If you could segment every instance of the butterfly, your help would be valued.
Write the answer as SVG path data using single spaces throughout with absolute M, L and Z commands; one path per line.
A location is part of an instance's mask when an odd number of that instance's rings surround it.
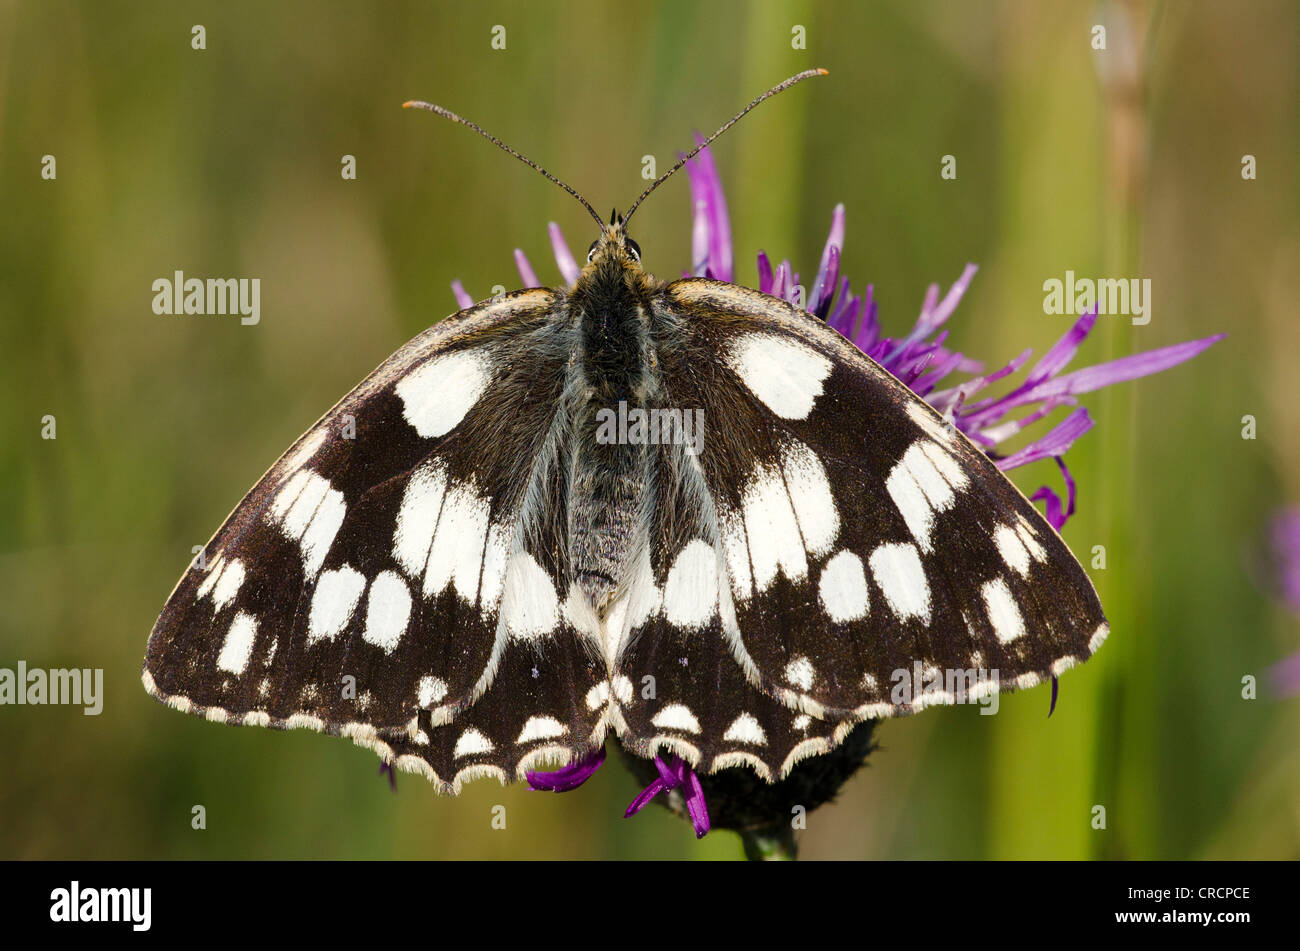
M 452 794 L 474 777 L 521 778 L 544 762 L 575 762 L 601 748 L 611 734 L 633 755 L 676 754 L 704 773 L 742 767 L 776 783 L 804 759 L 831 751 L 857 724 L 959 699 L 944 676 L 901 700 L 891 689 L 900 671 L 997 670 L 995 689 L 1029 688 L 1088 658 L 1107 635 L 1106 621 L 1088 576 L 1041 514 L 967 437 L 823 321 L 779 298 L 704 277 L 663 282 L 646 271 L 627 224 L 645 196 L 759 102 L 822 70 L 810 70 L 767 91 L 650 185 L 625 213 L 605 221 L 577 192 L 472 123 L 435 105 L 411 103 L 470 127 L 571 193 L 600 227 L 573 287 L 523 290 L 481 302 L 441 321 L 399 349 L 306 432 L 247 494 L 177 584 L 149 638 L 143 673 L 146 690 L 171 706 L 218 722 L 312 729 L 347 737 Z

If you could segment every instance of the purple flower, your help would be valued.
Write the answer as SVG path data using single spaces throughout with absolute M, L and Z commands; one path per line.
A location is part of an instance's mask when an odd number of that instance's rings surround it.
M 843 204 L 833 208 L 829 234 L 809 291 L 787 259 L 774 267 L 766 252 L 757 258 L 757 289 L 800 306 L 822 319 L 893 374 L 983 449 L 1003 471 L 1052 457 L 1060 468 L 1065 486 L 1065 501 L 1049 486 L 1040 487 L 1030 498 L 1043 504 L 1046 517 L 1058 532 L 1075 510 L 1077 486 L 1064 461 L 1064 453 L 1094 424 L 1086 409 L 1078 406 L 1079 395 L 1165 370 L 1194 357 L 1225 336 L 1220 334 L 1064 372 L 1097 322 L 1096 311 L 1083 315 L 1028 371 L 1022 380 L 1002 395 L 986 395 L 989 387 L 1021 372 L 1033 354 L 1028 349 L 987 374 L 981 362 L 946 347 L 946 323 L 954 313 L 978 269 L 970 263 L 944 294 L 937 283 L 929 286 L 914 325 L 901 336 L 887 336 L 879 320 L 873 284 L 857 293 L 839 268 L 847 227 Z M 725 196 L 714 161 L 707 148 L 686 164 L 693 210 L 691 267 L 682 274 L 733 282 L 733 246 Z M 700 837 L 710 828 L 700 780 L 688 765 L 675 756 L 653 761 L 659 773 L 627 810 L 629 817 L 662 791 L 684 787 L 687 810 Z M 564 791 L 582 784 L 604 760 L 603 750 L 554 773 L 529 773 L 531 787 Z M 549 224 L 549 237 L 560 273 L 568 286 L 576 281 L 580 269 L 556 223 Z M 523 251 L 515 250 L 515 260 L 524 286 L 540 285 Z M 472 300 L 458 280 L 451 285 L 460 307 L 469 307 Z M 1290 589 L 1300 604 L 1300 559 L 1297 555 Z M 1003 445 L 1024 432 L 1033 437 L 1014 451 Z M 1297 514 L 1290 539 L 1300 553 L 1300 518 Z M 1058 411 L 1066 414 L 1048 429 L 1038 425 Z M 1300 660 L 1294 660 L 1294 680 L 1300 686 Z
M 1282 511 L 1276 515 L 1273 521 L 1271 535 L 1271 560 L 1275 567 L 1277 588 L 1283 599 L 1294 610 L 1300 613 L 1300 505 Z
M 1277 591 L 1292 610 L 1300 613 L 1300 506 L 1282 510 L 1273 519 L 1270 542 L 1269 559 Z M 1271 666 L 1268 672 L 1269 683 L 1279 695 L 1300 694 L 1300 652 L 1296 652 Z
M 710 829 L 710 820 L 701 782 L 691 766 L 676 755 L 671 755 L 667 760 L 657 755 L 653 761 L 660 776 L 653 781 L 634 799 L 625 812 L 625 818 L 629 818 L 638 812 L 661 792 L 682 788 L 686 807 L 698 838 L 702 838 Z
M 666 759 L 656 756 L 654 762 L 659 774 L 630 804 L 624 814 L 627 819 L 638 812 L 660 793 L 684 787 L 685 804 L 698 838 L 702 838 L 710 829 L 710 824 L 707 806 L 699 779 L 689 764 L 674 755 Z M 561 769 L 550 772 L 529 771 L 526 776 L 530 789 L 559 792 L 571 791 L 586 782 L 606 760 L 604 747 L 587 756 L 577 759 Z
M 599 768 L 605 760 L 605 751 L 604 746 L 587 756 L 577 759 L 558 770 L 549 772 L 529 771 L 526 776 L 530 789 L 541 791 L 566 792 L 577 788 L 587 781 Z

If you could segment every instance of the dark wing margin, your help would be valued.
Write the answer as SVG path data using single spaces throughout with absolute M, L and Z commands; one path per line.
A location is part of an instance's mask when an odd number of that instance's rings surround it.
M 555 423 L 570 347 L 562 295 L 538 288 L 488 301 L 446 319 L 403 346 L 306 432 L 248 493 L 177 584 L 149 638 L 142 678 L 149 693 L 172 706 L 220 722 L 316 730 L 349 737 L 401 766 L 422 772 L 443 791 L 458 791 L 462 779 L 485 774 L 506 779 L 538 761 L 562 761 L 589 747 L 597 725 L 580 699 L 604 675 L 559 611 L 563 581 L 562 542 L 548 537 L 563 522 L 563 493 L 553 491 L 563 429 Z M 547 491 L 530 493 L 533 480 L 548 481 Z
M 699 278 L 670 283 L 657 311 L 663 407 L 704 410 L 705 427 L 698 454 L 663 466 L 684 474 L 692 519 L 678 511 L 660 527 L 661 564 L 654 567 L 663 607 L 629 638 L 618 665 L 634 682 L 648 675 L 672 694 L 629 714 L 628 743 L 644 755 L 665 747 L 712 771 L 747 760 L 765 778 L 780 779 L 802 756 L 828 751 L 856 721 L 912 713 L 928 705 L 975 701 L 999 690 L 1031 687 L 1089 658 L 1107 635 L 1105 618 L 1088 575 L 1040 513 L 979 449 L 907 388 L 824 323 L 776 298 L 733 285 Z M 706 607 L 701 590 L 716 599 Z

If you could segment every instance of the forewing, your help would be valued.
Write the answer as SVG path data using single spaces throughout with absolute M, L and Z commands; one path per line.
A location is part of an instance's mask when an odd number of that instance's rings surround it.
M 686 279 L 670 285 L 657 317 L 662 340 L 658 351 L 664 407 L 703 408 L 705 423 L 698 456 L 678 453 L 681 503 L 658 529 L 664 550 L 655 574 L 662 608 L 631 633 L 620 666 L 632 678 L 651 676 L 677 694 L 657 703 L 681 702 L 693 716 L 645 710 L 635 744 L 674 719 L 687 728 L 667 734 L 713 752 L 713 769 L 731 753 L 754 753 L 753 745 L 720 743 L 721 736 L 745 734 L 743 712 L 752 714 L 770 741 L 764 762 L 773 774 L 788 769 L 789 751 L 770 749 L 771 731 L 754 712 L 760 694 L 822 722 L 820 733 L 831 737 L 843 723 L 909 712 L 928 704 L 971 700 L 995 689 L 1032 685 L 1089 657 L 1105 637 L 1106 624 L 1090 580 L 1056 533 L 988 458 L 898 381 L 820 321 L 774 298 L 728 284 Z M 745 695 L 728 670 L 689 670 L 693 650 L 708 664 L 729 661 L 755 694 Z
M 342 734 L 391 753 L 393 742 L 440 749 L 453 724 L 473 710 L 481 741 L 461 728 L 436 764 L 440 781 L 456 775 L 458 762 L 510 770 L 532 751 L 549 746 L 586 748 L 592 716 L 569 701 L 604 675 L 562 619 L 556 592 L 565 589 L 563 441 L 567 436 L 557 414 L 571 342 L 560 318 L 563 299 L 548 290 L 529 290 L 471 308 L 435 326 L 400 349 L 310 429 L 246 496 L 179 582 L 150 636 L 143 677 L 149 691 L 170 704 L 217 720 L 286 727 L 304 726 Z M 493 682 L 525 663 L 530 676 L 525 690 Z M 553 726 L 525 728 L 532 717 L 552 718 Z

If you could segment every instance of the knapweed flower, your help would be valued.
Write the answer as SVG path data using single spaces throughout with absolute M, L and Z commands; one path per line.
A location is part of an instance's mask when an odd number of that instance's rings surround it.
M 1062 458 L 1075 441 L 1094 425 L 1086 409 L 1078 406 L 1078 396 L 1106 386 L 1153 374 L 1189 360 L 1222 338 L 1218 335 L 1124 357 L 1089 367 L 1064 372 L 1097 322 L 1096 311 L 1083 315 L 1027 372 L 1022 380 L 1000 395 L 985 395 L 992 385 L 1014 377 L 1028 364 L 1033 352 L 1027 349 L 989 373 L 982 362 L 946 347 L 946 325 L 978 270 L 970 263 L 945 294 L 936 283 L 927 290 L 916 322 L 902 336 L 887 336 L 880 322 L 872 284 L 856 293 L 840 267 L 847 226 L 843 204 L 833 209 L 829 235 L 809 290 L 787 259 L 774 266 L 765 252 L 757 258 L 757 289 L 801 307 L 825 321 L 929 403 L 989 455 L 1003 472 L 1051 457 L 1062 470 L 1066 499 L 1046 485 L 1032 494 L 1058 532 L 1075 509 L 1077 486 Z M 790 802 L 811 809 L 829 800 L 863 761 L 871 747 L 872 721 L 854 729 L 834 751 L 799 762 L 785 779 L 770 785 L 742 767 L 698 777 L 687 763 L 674 756 L 648 761 L 623 752 L 629 768 L 648 785 L 626 810 L 629 817 L 662 792 L 669 807 L 690 818 L 700 837 L 713 825 L 745 831 L 748 854 L 765 855 L 764 840 L 778 853 L 789 834 Z M 735 282 L 730 224 L 723 188 L 707 147 L 686 164 L 693 208 L 691 268 L 682 274 Z M 586 780 L 605 759 L 603 749 L 556 772 L 528 774 L 532 788 L 567 792 Z M 577 280 L 580 268 L 556 224 L 549 224 L 549 236 L 560 275 L 569 286 Z M 1008 441 L 1045 423 L 1058 410 L 1066 415 L 1016 450 L 1003 449 Z M 542 286 L 523 251 L 514 251 L 516 264 L 525 287 Z M 451 285 L 460 307 L 470 307 L 475 302 L 458 280 Z
M 1272 521 L 1268 556 L 1271 580 L 1282 600 L 1292 611 L 1300 613 L 1300 507 L 1292 507 L 1278 513 Z M 1269 669 L 1268 680 L 1273 689 L 1281 695 L 1300 693 L 1300 651 L 1276 663 Z

